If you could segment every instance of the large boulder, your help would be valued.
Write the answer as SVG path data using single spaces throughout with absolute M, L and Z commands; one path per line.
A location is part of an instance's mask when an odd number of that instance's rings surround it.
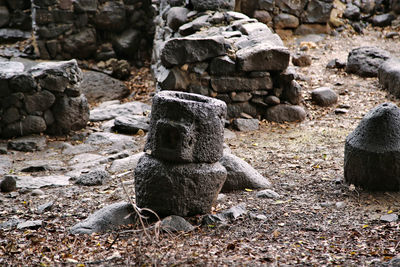
M 344 162 L 344 176 L 346 183 L 355 185 L 371 191 L 400 191 L 400 110 L 395 104 L 389 103 L 385 103 L 376 107 L 366 114 L 354 131 L 347 136 L 345 145 Z
M 171 91 L 162 91 L 153 98 L 153 103 L 151 115 L 150 128 L 145 149 L 150 151 L 152 156 L 168 161 L 179 162 L 216 162 L 222 157 L 223 149 L 224 119 L 226 115 L 226 104 L 219 100 L 195 94 Z
M 149 155 L 145 154 L 140 160 L 135 170 L 135 188 L 137 205 L 141 208 L 148 208 L 154 211 L 160 216 L 178 215 L 179 216 L 189 216 L 209 213 L 227 177 L 227 170 L 219 163 L 173 163 L 159 160 Z
M 84 71 L 83 74 L 83 78 L 80 87 L 82 92 L 86 97 L 89 103 L 102 102 L 110 100 L 121 99 L 129 95 L 130 92 L 127 86 L 122 82 L 103 73 L 91 71 Z
M 380 65 L 390 58 L 390 53 L 382 49 L 375 47 L 368 46 L 366 47 L 361 47 L 353 49 L 349 54 L 347 61 L 346 72 L 356 74 L 362 77 L 377 77 Z
M 390 59 L 381 65 L 378 71 L 378 73 L 379 83 L 386 89 L 391 93 L 397 97 L 400 97 L 400 60 L 398 59 Z

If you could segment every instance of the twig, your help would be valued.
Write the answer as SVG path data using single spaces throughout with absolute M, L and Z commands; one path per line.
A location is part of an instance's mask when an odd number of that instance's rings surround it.
M 121 233 L 117 233 L 117 235 L 114 239 L 112 243 L 111 243 L 107 249 L 108 250 L 112 249 L 111 248 L 115 243 L 118 239 L 120 234 Z

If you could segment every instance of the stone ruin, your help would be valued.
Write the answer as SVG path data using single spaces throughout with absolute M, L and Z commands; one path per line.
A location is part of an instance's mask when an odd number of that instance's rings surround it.
M 193 9 L 183 6 L 165 7 L 156 19 L 157 24 L 153 50 L 153 69 L 159 90 L 175 90 L 189 92 L 217 98 L 224 101 L 227 105 L 227 119 L 240 117 L 264 119 L 280 122 L 287 121 L 291 122 L 304 120 L 306 116 L 304 109 L 299 105 L 302 99 L 301 92 L 301 87 L 295 80 L 296 74 L 293 68 L 288 68 L 290 58 L 290 54 L 279 36 L 271 31 L 268 26 L 243 14 L 231 11 L 211 11 L 203 12 L 202 6 L 197 9 L 195 4 Z
M 0 42 L 12 42 L 20 40 L 29 38 L 31 35 L 32 26 L 31 9 L 31 0 L 7 0 L 3 1 L 0 1 Z
M 76 59 L 71 61 L 53 62 L 45 62 L 37 64 L 29 69 L 25 69 L 24 65 L 20 62 L 8 61 L 0 62 L 0 137 L 5 138 L 34 134 L 45 132 L 53 134 L 65 134 L 72 130 L 77 130 L 86 126 L 89 118 L 89 107 L 85 96 L 81 94 L 79 84 L 82 78 L 82 73 L 77 64 Z
M 385 103 L 376 107 L 366 114 L 357 127 L 346 139 L 344 161 L 344 177 L 346 182 L 372 191 L 400 191 L 400 110 L 394 103 Z
M 148 208 L 154 211 L 160 216 L 175 215 L 186 216 L 209 213 L 227 177 L 227 171 L 218 161 L 223 157 L 224 118 L 226 114 L 226 104 L 219 100 L 198 95 L 169 91 L 165 91 L 156 95 L 153 99 L 150 128 L 146 145 L 147 154 L 141 157 L 135 170 L 135 180 L 136 202 L 139 207 Z

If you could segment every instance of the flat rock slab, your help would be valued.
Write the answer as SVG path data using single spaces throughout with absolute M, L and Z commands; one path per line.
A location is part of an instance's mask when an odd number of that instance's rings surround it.
M 88 186 L 92 186 L 101 185 L 105 183 L 106 181 L 110 179 L 110 176 L 108 172 L 103 170 L 94 170 L 87 173 L 84 173 L 79 176 L 76 182 L 78 184 Z
M 384 88 L 397 97 L 400 97 L 400 59 L 390 59 L 385 62 L 379 67 L 378 74 L 379 82 L 383 87 Z
M 226 54 L 225 41 L 222 36 L 202 37 L 192 37 L 181 38 L 177 38 L 171 39 L 165 43 L 163 50 L 161 52 L 161 60 L 163 65 L 169 68 L 175 65 L 182 65 L 186 63 L 191 63 L 203 61 L 214 57 L 221 56 Z
M 164 231 L 169 232 L 188 232 L 192 231 L 196 228 L 193 226 L 187 221 L 183 218 L 179 216 L 173 215 L 172 215 L 165 218 L 161 221 L 161 227 Z
M 242 131 L 252 131 L 259 130 L 259 120 L 257 119 L 248 119 L 238 118 L 233 120 L 233 125 L 237 130 Z
M 97 211 L 88 217 L 88 218 L 72 227 L 70 230 L 71 234 L 88 234 L 104 232 L 108 230 L 112 230 L 121 225 L 131 224 L 135 223 L 134 209 L 130 203 L 122 202 L 109 205 Z
M 349 54 L 347 61 L 346 72 L 356 74 L 362 77 L 377 77 L 380 65 L 390 58 L 390 53 L 377 47 L 372 47 L 366 46 L 368 47 L 361 47 L 353 49 Z
M 146 116 L 136 115 L 126 115 L 124 116 L 120 116 L 115 119 L 114 124 L 113 130 L 118 132 L 130 134 L 135 134 L 140 130 L 142 130 L 146 132 L 149 131 L 150 118 Z
M 139 102 L 130 102 L 122 104 L 113 104 L 96 108 L 90 111 L 90 121 L 102 121 L 114 119 L 119 116 L 122 116 L 127 114 L 134 115 L 142 115 L 147 112 L 148 112 L 152 109 L 149 105 Z
M 121 81 L 111 77 L 108 75 L 100 72 L 90 71 L 84 71 L 83 74 L 83 79 L 80 85 L 81 91 L 86 97 L 89 103 L 95 103 L 102 102 L 110 100 L 121 99 L 129 95 L 130 92 L 127 86 Z
M 11 140 L 8 143 L 8 149 L 26 152 L 32 152 L 44 149 L 46 145 L 47 141 L 46 137 L 42 136 L 29 136 L 25 137 L 22 137 Z
M 123 172 L 130 171 L 135 169 L 137 164 L 139 160 L 144 154 L 144 152 L 140 152 L 142 153 L 135 154 L 122 159 L 118 159 L 114 161 L 113 162 L 111 166 L 108 170 L 111 173 L 118 173 Z
M 354 131 L 347 136 L 345 145 L 344 162 L 344 176 L 346 183 L 361 187 L 367 190 L 376 191 L 400 191 L 400 110 L 394 103 L 385 103 L 376 107 L 366 114 Z
M 96 146 L 102 146 L 106 145 L 115 147 L 115 149 L 123 150 L 125 149 L 132 148 L 136 148 L 136 143 L 132 137 L 130 136 L 112 133 L 100 132 L 96 132 L 98 133 L 93 133 L 89 136 L 85 142 L 87 144 L 93 145 Z
M 19 171 L 24 172 L 32 172 L 51 171 L 55 171 L 62 170 L 65 166 L 65 165 L 62 161 L 58 160 L 35 160 L 31 161 L 28 161 L 24 162 L 24 167 Z
M 263 189 L 271 187 L 271 184 L 268 179 L 264 177 L 257 171 L 245 161 L 234 155 L 230 154 L 224 154 L 220 161 L 220 162 L 226 169 L 228 173 L 227 178 L 222 188 L 222 192 L 230 192 L 235 190 L 254 189 Z
M 30 176 L 15 176 L 16 178 L 16 182 L 17 188 L 23 188 L 34 189 L 49 186 L 64 186 L 69 185 L 69 181 L 70 177 L 69 176 L 59 175 L 55 175 L 51 176 L 36 177 Z

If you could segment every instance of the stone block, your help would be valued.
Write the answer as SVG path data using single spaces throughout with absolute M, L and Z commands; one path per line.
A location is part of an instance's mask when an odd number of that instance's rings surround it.
M 149 155 L 145 154 L 140 160 L 135 170 L 135 183 L 136 201 L 139 208 L 148 208 L 154 211 L 160 216 L 176 215 L 181 216 L 190 216 L 209 213 L 227 177 L 227 170 L 219 163 L 173 163 L 159 160 Z
M 168 91 L 162 91 L 153 98 L 153 103 L 151 115 L 150 128 L 146 145 L 144 150 L 149 150 L 152 156 L 168 161 L 181 162 L 215 162 L 219 160 L 222 155 L 223 149 L 223 145 L 224 119 L 226 115 L 226 104 L 219 100 L 199 95 L 180 92 Z
M 386 89 L 391 93 L 397 97 L 400 97 L 400 60 L 398 59 L 391 59 L 389 60 L 388 60 L 379 67 L 378 73 L 379 83 Z
M 260 90 L 269 90 L 273 88 L 273 84 L 272 80 L 270 76 L 256 78 L 238 77 L 233 76 L 229 77 L 217 77 L 211 78 L 211 85 L 214 91 L 219 93 L 223 93 L 237 91 L 246 91 L 248 92 Z

